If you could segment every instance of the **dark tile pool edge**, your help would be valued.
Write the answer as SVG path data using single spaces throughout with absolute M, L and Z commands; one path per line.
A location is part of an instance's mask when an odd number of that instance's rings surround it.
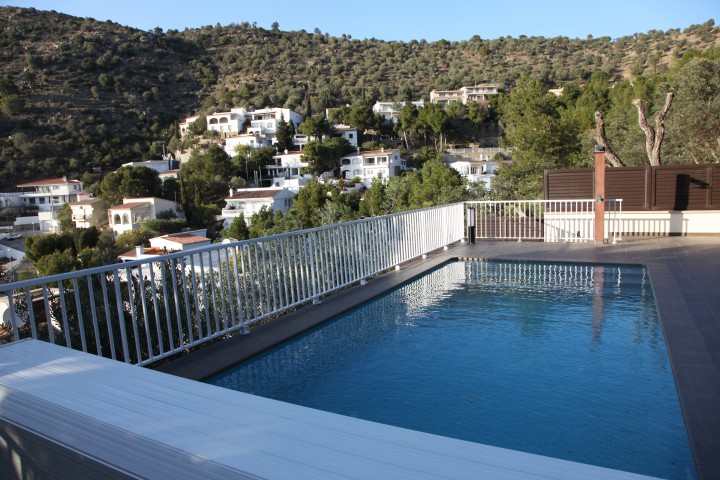
M 457 259 L 445 251 L 441 250 L 430 254 L 425 259 L 417 258 L 402 264 L 400 270 L 390 270 L 386 273 L 367 281 L 365 285 L 357 285 L 333 294 L 323 299 L 320 304 L 307 305 L 254 328 L 249 335 L 236 334 L 232 337 L 189 353 L 155 369 L 162 372 L 194 380 L 202 380 L 244 361 L 345 312 L 357 307 L 445 263 Z

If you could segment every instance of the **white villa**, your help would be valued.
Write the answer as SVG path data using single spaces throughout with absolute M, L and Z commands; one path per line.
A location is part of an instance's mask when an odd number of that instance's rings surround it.
M 246 118 L 246 112 L 244 108 L 233 108 L 228 112 L 216 112 L 211 115 L 207 115 L 207 129 L 220 132 L 225 137 L 239 134 L 243 129 Z
M 14 225 L 23 225 L 38 224 L 40 232 L 57 232 L 59 227 L 56 217 L 58 209 L 62 205 L 76 201 L 84 190 L 82 182 L 75 180 L 68 180 L 66 176 L 61 178 L 36 181 L 17 185 L 22 191 L 11 197 L 15 206 L 38 206 L 38 216 L 18 217 Z
M 208 130 L 220 132 L 221 138 L 225 139 L 225 151 L 232 156 L 236 155 L 234 150 L 237 145 L 247 145 L 253 148 L 259 148 L 272 145 L 277 142 L 276 134 L 278 122 L 283 119 L 296 128 L 303 120 L 305 116 L 286 108 L 268 108 L 253 110 L 247 110 L 241 107 L 236 107 L 227 112 L 216 112 L 206 117 Z M 189 125 L 200 117 L 195 116 L 186 118 L 185 122 L 180 123 L 181 136 L 186 135 L 189 130 Z
M 256 149 L 257 148 L 272 146 L 272 137 L 267 137 L 257 131 L 253 132 L 248 131 L 248 133 L 238 135 L 226 138 L 225 141 L 224 149 L 227 154 L 232 157 L 238 154 L 234 151 L 238 145 L 246 145 Z
M 242 213 L 244 215 L 245 221 L 249 224 L 252 215 L 260 211 L 262 207 L 266 207 L 274 211 L 279 211 L 284 215 L 292 204 L 293 193 L 286 188 L 247 188 L 235 190 L 230 189 L 230 195 L 225 199 L 226 205 L 221 214 L 217 219 L 222 220 L 224 228 L 228 228 L 232 223 L 234 219 Z
M 383 102 L 377 101 L 372 109 L 374 113 L 378 114 L 383 117 L 386 121 L 390 121 L 394 123 L 398 123 L 398 117 L 399 109 L 406 105 L 408 102 L 403 101 L 399 102 Z M 424 100 L 419 100 L 410 102 L 418 108 L 426 106 Z
M 191 124 L 195 122 L 195 121 L 199 119 L 199 116 L 193 116 L 185 118 L 187 119 L 183 122 L 179 123 L 179 128 L 181 136 L 182 137 L 184 137 L 188 132 Z
M 191 231 L 169 234 L 149 239 L 150 247 L 137 246 L 133 249 L 118 256 L 121 261 L 125 262 L 144 259 L 151 259 L 163 255 L 178 252 L 185 252 L 201 248 L 211 244 L 211 240 L 205 236 L 206 230 Z M 162 279 L 161 264 L 148 263 L 139 268 L 144 278 L 151 278 L 151 270 L 157 282 Z M 195 272 L 202 272 L 201 264 L 206 268 L 212 265 L 208 251 L 193 257 Z M 192 266 L 189 262 L 186 266 L 186 272 L 192 271 Z M 120 275 L 123 280 L 127 278 L 126 272 L 121 271 Z
M 358 147 L 358 130 L 357 128 L 342 124 L 338 124 L 333 127 L 334 132 L 339 136 L 346 139 L 353 147 Z
M 490 95 L 498 95 L 498 84 L 485 83 L 472 86 L 466 86 L 462 87 L 458 90 L 432 90 L 430 93 L 430 102 L 442 105 L 447 105 L 454 102 L 459 101 L 466 105 L 469 102 L 487 102 Z
M 141 198 L 123 198 L 123 204 L 112 207 L 108 209 L 108 216 L 109 224 L 116 236 L 128 231 L 139 229 L 143 222 L 150 219 L 156 219 L 159 213 L 169 211 L 175 216 L 183 217 L 185 215 L 178 211 L 178 204 L 173 201 L 152 197 L 145 197 Z
M 511 160 L 489 161 L 463 160 L 459 160 L 448 163 L 448 166 L 452 168 L 469 181 L 474 183 L 485 182 L 485 188 L 488 189 L 491 185 L 496 169 L 502 164 L 511 162 Z
M 149 168 L 156 171 L 160 174 L 175 169 L 179 168 L 179 162 L 169 159 L 156 159 L 158 160 L 137 161 L 124 163 L 121 167 L 144 167 Z
M 385 179 L 399 175 L 402 171 L 406 170 L 406 161 L 400 157 L 399 150 L 395 149 L 382 150 L 359 152 L 347 155 L 340 159 L 341 167 L 340 177 L 346 179 L 351 179 L 358 177 L 365 186 L 369 188 L 373 179 L 379 174 Z
M 298 133 L 297 133 L 293 135 L 293 144 L 301 150 L 303 150 L 304 146 L 310 141 L 311 141 L 311 138 L 306 135 Z
M 301 188 L 305 186 L 312 177 L 312 175 L 302 173 L 302 169 L 308 167 L 308 163 L 302 160 L 303 151 L 296 151 L 288 152 L 287 149 L 284 153 L 273 156 L 276 165 L 266 165 L 265 167 L 269 175 L 272 179 L 273 187 L 286 188 L 296 195 Z
M 137 246 L 132 250 L 119 255 L 119 259 L 123 261 L 130 261 L 157 257 L 160 255 L 182 251 L 188 251 L 211 245 L 211 240 L 205 236 L 206 232 L 203 230 L 196 231 L 173 233 L 149 239 L 150 247 Z
M 265 109 L 259 109 L 251 112 L 247 112 L 246 117 L 250 122 L 251 126 L 257 129 L 262 135 L 272 137 L 272 143 L 276 142 L 277 123 L 282 119 L 286 122 L 290 123 L 296 128 L 304 120 L 304 116 L 289 109 L 285 108 L 267 108 Z
M 89 228 L 92 226 L 99 227 L 107 222 L 107 206 L 104 201 L 98 198 L 91 198 L 82 198 L 75 202 L 70 203 L 71 213 L 71 218 L 76 228 Z

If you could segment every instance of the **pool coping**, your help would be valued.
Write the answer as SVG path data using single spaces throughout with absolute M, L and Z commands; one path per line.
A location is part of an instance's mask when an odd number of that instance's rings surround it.
M 487 260 L 500 260 L 645 265 L 648 271 L 698 474 L 701 479 L 720 478 L 720 461 L 716 454 L 720 449 L 720 367 L 720 299 L 713 289 L 720 279 L 720 244 L 717 237 L 664 237 L 660 238 L 634 238 L 615 244 L 560 244 L 500 242 L 465 243 L 404 264 L 400 270 L 393 271 L 329 297 L 320 304 L 307 306 L 254 329 L 251 335 L 239 335 L 191 353 L 157 369 L 163 372 L 196 380 L 202 380 L 374 298 L 448 261 L 467 258 Z

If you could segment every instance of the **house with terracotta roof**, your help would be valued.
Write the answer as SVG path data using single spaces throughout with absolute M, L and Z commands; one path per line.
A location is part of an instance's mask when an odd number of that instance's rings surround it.
M 222 210 L 221 215 L 217 219 L 223 221 L 224 228 L 228 228 L 232 223 L 234 219 L 242 213 L 246 221 L 249 225 L 251 216 L 255 213 L 259 212 L 263 207 L 285 214 L 292 204 L 293 194 L 291 191 L 285 188 L 247 188 L 245 189 L 230 189 L 230 193 L 229 197 L 225 198 L 226 205 Z
M 358 152 L 344 156 L 340 160 L 341 165 L 340 169 L 340 177 L 349 180 L 355 178 L 359 178 L 364 185 L 369 188 L 373 179 L 379 175 L 384 179 L 399 175 L 406 169 L 406 161 L 400 157 L 400 153 L 398 149 L 383 149 L 378 150 Z
M 41 180 L 17 185 L 22 191 L 14 199 L 19 205 L 27 207 L 38 207 L 38 216 L 19 217 L 14 224 L 21 225 L 38 224 L 40 232 L 56 232 L 60 228 L 56 218 L 59 207 L 67 203 L 76 201 L 84 190 L 82 182 L 75 180 L 68 180 L 66 176 L 61 178 Z
M 88 198 L 82 198 L 75 202 L 70 203 L 71 215 L 71 219 L 77 228 L 89 228 L 92 226 L 99 227 L 107 223 L 107 206 L 104 201 L 98 198 L 93 198 L 86 196 Z
M 132 250 L 121 254 L 118 258 L 124 261 L 130 261 L 151 258 L 161 255 L 183 251 L 185 252 L 207 246 L 211 244 L 211 240 L 205 236 L 207 231 L 201 230 L 194 231 L 174 233 L 152 238 L 149 241 L 151 247 L 137 246 Z
M 156 216 L 163 212 L 171 212 L 173 216 L 185 216 L 179 210 L 176 202 L 159 198 L 151 197 L 145 197 L 141 198 L 123 198 L 123 204 L 112 207 L 108 209 L 108 219 L 110 227 L 116 236 L 128 231 L 139 229 L 142 223 L 147 220 L 159 218 Z
M 211 244 L 211 240 L 207 238 L 205 230 L 196 230 L 169 234 L 149 239 L 150 247 L 137 246 L 133 249 L 118 256 L 120 260 L 125 262 L 146 259 L 150 259 L 176 252 L 186 252 L 203 248 Z M 197 256 L 193 255 L 193 261 L 187 264 L 186 271 L 191 271 L 193 266 L 196 272 L 200 272 L 204 269 L 213 268 L 214 265 L 208 252 L 199 252 Z M 141 267 L 142 274 L 146 279 L 151 277 L 151 269 L 156 280 L 160 281 L 162 277 L 161 265 L 157 263 L 148 263 Z M 126 273 L 121 271 L 121 279 L 126 278 Z

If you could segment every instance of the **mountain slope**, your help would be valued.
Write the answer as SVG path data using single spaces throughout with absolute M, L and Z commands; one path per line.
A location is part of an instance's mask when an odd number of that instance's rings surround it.
M 300 31 L 265 30 L 246 23 L 163 32 L 160 28 L 150 33 L 108 22 L 28 9 L 0 7 L 0 57 L 3 67 L 0 79 L 0 191 L 11 189 L 23 180 L 67 174 L 91 182 L 99 175 L 88 174 L 95 168 L 114 168 L 123 162 L 158 156 L 175 132 L 175 123 L 194 112 L 209 113 L 235 106 L 286 106 L 307 113 L 350 103 L 413 99 L 427 96 L 431 89 L 453 88 L 486 81 L 499 82 L 502 88 L 510 88 L 522 73 L 542 79 L 548 88 L 586 79 L 593 71 L 604 70 L 616 79 L 664 71 L 689 49 L 704 50 L 720 43 L 720 31 L 711 21 L 684 30 L 654 31 L 613 40 L 609 38 L 585 39 L 526 37 L 485 40 L 477 36 L 462 42 L 389 42 L 373 39 L 361 40 Z

